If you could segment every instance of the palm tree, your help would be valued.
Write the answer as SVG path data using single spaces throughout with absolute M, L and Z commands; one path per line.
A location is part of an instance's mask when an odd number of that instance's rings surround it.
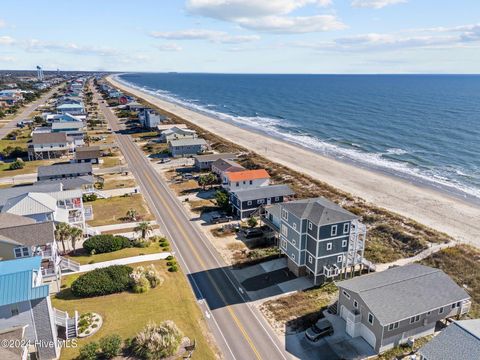
M 71 243 L 73 250 L 74 254 L 76 251 L 76 245 L 77 241 L 81 239 L 83 236 L 83 231 L 81 228 L 75 227 L 70 227 L 70 237 Z
M 134 228 L 134 230 L 137 233 L 141 232 L 141 237 L 142 239 L 146 239 L 146 236 L 153 231 L 153 228 L 150 223 L 151 222 L 145 221 L 141 222 Z
M 71 235 L 70 234 L 70 226 L 66 223 L 62 222 L 57 225 L 56 224 L 55 235 L 56 240 L 60 240 L 62 244 L 63 249 L 63 253 L 65 253 L 66 252 L 65 241 L 69 239 Z
M 126 214 L 127 218 L 131 220 L 132 221 L 136 221 L 138 213 L 135 209 L 132 208 L 128 210 Z

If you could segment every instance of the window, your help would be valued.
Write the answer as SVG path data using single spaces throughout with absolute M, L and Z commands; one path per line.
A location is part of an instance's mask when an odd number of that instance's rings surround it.
M 410 324 L 415 323 L 413 322 L 418 322 L 420 319 L 420 315 L 416 315 L 416 316 L 410 318 Z
M 287 248 L 287 241 L 286 240 L 282 240 L 282 248 L 286 250 Z
M 19 315 L 19 311 L 18 307 L 12 307 L 11 310 L 11 316 L 15 316 Z
M 293 223 L 293 228 L 295 231 L 297 227 L 296 223 Z
M 336 236 L 337 234 L 337 225 L 333 225 L 331 228 L 331 236 Z
M 291 241 L 293 245 L 296 245 L 296 240 L 295 239 L 291 239 L 293 240 Z
M 313 258 L 310 254 L 308 260 L 311 265 L 313 262 Z
M 444 308 L 442 307 L 440 308 L 439 308 L 438 312 L 439 314 L 443 314 L 444 310 Z
M 250 179 L 249 184 L 252 185 L 253 183 L 252 179 L 251 181 Z
M 453 303 L 451 306 L 452 309 L 455 309 L 456 305 L 456 303 Z
M 353 306 L 358 309 L 358 302 L 355 300 L 354 299 Z
M 308 229 L 311 230 L 313 229 L 313 225 L 310 221 L 308 224 Z
M 279 201 L 279 197 L 275 197 L 275 201 L 278 202 Z
M 428 311 L 427 314 L 427 316 L 431 315 L 431 311 Z
M 288 212 L 286 210 L 282 209 L 282 219 L 287 220 L 288 220 Z
M 374 317 L 373 314 L 369 313 L 368 316 L 368 322 L 373 325 L 374 321 Z
M 252 201 L 248 201 L 247 204 L 248 205 L 252 205 Z
M 343 234 L 345 234 L 349 232 L 349 225 L 350 225 L 349 223 L 345 223 L 343 226 Z
M 390 324 L 388 328 L 389 332 L 390 331 L 394 329 L 397 329 L 399 326 L 399 322 L 395 322 L 395 323 Z
M 17 247 L 14 249 L 14 253 L 16 258 L 27 257 L 29 256 L 29 248 L 27 247 Z
M 342 247 L 346 247 L 347 245 L 347 240 L 343 240 L 342 243 Z
M 259 199 L 261 200 L 257 200 L 257 204 L 263 204 L 264 203 L 264 199 Z
M 337 262 L 343 262 L 343 255 L 339 255 L 338 257 L 337 255 Z
M 328 251 L 332 249 L 332 243 L 330 242 L 328 242 L 326 246 L 326 250 Z
M 287 236 L 288 236 L 288 230 L 287 225 L 286 227 L 283 223 L 281 226 L 281 231 L 282 235 Z
M 239 187 L 239 182 L 236 182 L 236 187 Z
M 350 294 L 344 290 L 342 292 L 344 296 L 348 299 L 350 299 Z
M 295 260 L 295 255 L 293 252 L 291 255 L 292 260 Z

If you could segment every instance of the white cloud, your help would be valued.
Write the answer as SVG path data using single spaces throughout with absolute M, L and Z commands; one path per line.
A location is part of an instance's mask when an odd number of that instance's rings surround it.
M 15 43 L 15 41 L 12 37 L 8 36 L 0 36 L 0 45 L 11 45 Z
M 245 28 L 253 30 L 277 33 L 299 33 L 320 32 L 345 29 L 346 25 L 341 22 L 333 15 L 314 15 L 316 16 L 298 17 L 290 17 L 270 16 L 258 19 L 239 19 L 238 23 Z
M 28 51 L 36 52 L 51 51 L 57 51 L 66 53 L 70 53 L 80 55 L 109 56 L 114 56 L 120 54 L 117 50 L 110 48 L 98 47 L 86 45 L 80 45 L 73 43 L 65 43 L 45 42 L 35 39 L 31 39 L 24 44 L 24 48 Z
M 314 5 L 318 7 L 325 7 L 331 5 L 332 0 L 271 0 L 267 1 L 251 0 L 188 0 L 186 4 L 187 11 L 192 14 L 199 15 L 225 21 L 233 22 L 246 29 L 277 33 L 296 33 L 319 32 L 343 29 L 347 27 L 334 15 L 292 16 L 291 13 L 308 5 Z
M 17 60 L 13 57 L 9 56 L 0 56 L 0 62 L 14 62 Z
M 165 51 L 176 52 L 182 51 L 182 47 L 180 45 L 173 43 L 167 43 L 163 44 L 155 45 L 155 49 L 156 48 L 161 51 Z
M 227 33 L 220 31 L 209 30 L 201 29 L 190 29 L 188 30 L 175 31 L 167 32 L 152 32 L 151 35 L 152 37 L 170 40 L 205 40 L 210 41 L 216 43 L 221 43 L 234 44 L 250 42 L 259 40 L 261 38 L 256 35 L 231 35 Z
M 352 5 L 353 7 L 364 8 L 370 8 L 379 9 L 388 6 L 407 2 L 407 0 L 354 0 L 352 1 Z
M 0 19 L 0 28 L 5 28 L 7 26 L 6 22 L 2 19 Z
M 343 51 L 383 51 L 404 49 L 411 48 L 452 48 L 461 46 L 480 47 L 480 24 L 473 24 L 447 28 L 443 27 L 424 29 L 413 29 L 391 34 L 371 33 L 338 38 L 328 42 L 299 42 L 293 43 L 291 45 L 318 50 Z

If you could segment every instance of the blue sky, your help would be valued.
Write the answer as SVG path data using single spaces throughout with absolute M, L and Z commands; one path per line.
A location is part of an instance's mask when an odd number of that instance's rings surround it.
M 33 69 L 37 64 L 46 69 L 81 70 L 269 73 L 480 73 L 480 2 L 471 0 L 158 0 L 91 0 L 73 1 L 43 0 L 2 1 L 0 8 L 0 69 Z

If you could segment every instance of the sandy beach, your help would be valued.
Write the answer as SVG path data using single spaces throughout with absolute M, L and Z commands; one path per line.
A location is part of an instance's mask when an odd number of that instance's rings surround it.
M 256 133 L 193 111 L 163 100 L 121 83 L 109 75 L 108 80 L 115 86 L 147 101 L 210 132 L 257 153 L 272 161 L 283 165 L 343 190 L 389 210 L 411 218 L 421 223 L 453 236 L 456 240 L 470 243 L 480 248 L 480 207 L 432 189 L 411 184 L 405 181 L 328 158 L 289 143 Z

